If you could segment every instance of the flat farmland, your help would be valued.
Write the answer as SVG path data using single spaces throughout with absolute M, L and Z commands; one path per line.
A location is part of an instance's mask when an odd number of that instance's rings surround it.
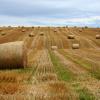
M 72 27 L 0 27 L 0 63 L 4 61 L 3 65 L 5 68 L 2 67 L 2 64 L 0 64 L 0 100 L 100 100 L 100 28 Z M 26 50 L 20 51 L 21 45 L 19 49 L 17 49 L 18 44 L 13 50 L 12 45 L 11 48 L 12 52 L 17 52 L 15 56 L 13 55 L 14 60 L 10 61 L 9 60 L 10 56 L 10 52 L 9 52 L 5 55 L 5 52 L 7 52 L 8 44 L 16 42 L 17 41 L 23 41 Z M 20 62 L 20 63 L 25 62 L 23 59 L 24 55 L 27 55 L 27 62 L 25 66 L 22 64 L 17 64 Z M 18 68 L 12 67 L 14 68 L 10 68 L 10 66 L 14 65 L 15 63 Z M 21 57 L 22 52 L 24 54 L 22 58 Z M 4 55 L 8 57 L 2 57 L 2 55 Z M 18 61 L 21 59 L 22 61 L 23 62 Z M 68 37 L 70 34 L 70 38 Z M 22 65 L 24 66 L 19 66 Z

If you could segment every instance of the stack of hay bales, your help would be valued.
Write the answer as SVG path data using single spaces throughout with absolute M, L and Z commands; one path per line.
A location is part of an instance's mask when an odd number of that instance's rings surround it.
M 10 42 L 2 44 L 0 44 L 0 69 L 12 69 L 21 68 L 25 68 L 27 65 L 27 50 L 23 41 L 17 41 L 15 42 Z
M 98 33 L 96 36 L 96 39 L 100 39 L 100 35 Z
M 52 51 L 53 50 L 57 50 L 59 48 L 56 46 L 51 46 Z
M 68 34 L 68 39 L 75 39 L 75 35 L 71 34 L 69 36 Z
M 77 43 L 73 43 L 72 45 L 72 49 L 79 49 L 80 47 L 81 46 Z
M 44 34 L 44 32 L 40 32 L 40 35 L 43 36 Z
M 30 34 L 29 32 L 29 37 L 34 37 L 35 35 L 32 31 Z

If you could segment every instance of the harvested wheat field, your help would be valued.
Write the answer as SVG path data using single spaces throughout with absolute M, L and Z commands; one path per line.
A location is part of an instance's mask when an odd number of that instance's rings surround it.
M 83 27 L 85 28 L 77 27 L 26 27 L 22 26 L 24 27 L 1 27 L 0 30 L 0 100 L 100 100 L 100 29 L 98 28 L 89 28 Z

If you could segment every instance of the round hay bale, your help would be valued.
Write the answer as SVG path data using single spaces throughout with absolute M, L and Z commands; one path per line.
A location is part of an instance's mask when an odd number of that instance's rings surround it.
M 29 37 L 34 37 L 36 35 L 33 33 L 29 33 Z
M 3 30 L 1 29 L 0 29 L 1 32 Z
M 79 32 L 82 32 L 82 29 L 79 29 Z
M 75 39 L 75 35 L 68 35 L 68 39 Z
M 96 39 L 100 39 L 100 35 L 96 35 Z
M 56 28 L 54 31 L 55 32 L 57 32 Z
M 51 46 L 52 51 L 53 50 L 57 50 L 59 48 L 56 46 Z
M 2 36 L 5 35 L 7 34 L 5 32 L 2 32 L 0 33 Z
M 43 36 L 44 34 L 44 32 L 40 32 L 40 35 Z
M 22 32 L 25 32 L 27 30 L 23 29 Z
M 23 41 L 18 41 L 14 42 L 10 42 L 2 44 L 0 44 L 0 69 L 12 69 L 21 68 L 25 68 L 27 65 L 27 51 L 25 45 Z
M 78 44 L 72 44 L 72 49 L 79 49 L 80 45 Z

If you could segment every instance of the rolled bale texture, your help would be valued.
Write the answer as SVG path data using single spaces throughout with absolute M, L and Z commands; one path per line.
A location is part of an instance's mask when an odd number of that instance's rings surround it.
M 75 39 L 75 35 L 71 35 L 73 34 L 69 35 L 68 34 L 68 39 Z
M 72 44 L 72 49 L 79 49 L 80 47 L 81 46 L 77 43 L 73 43 L 75 44 Z
M 27 51 L 25 45 L 23 41 L 15 41 L 17 42 L 12 42 L 1 44 L 0 45 L 0 69 L 10 69 L 25 68 L 27 65 Z
M 98 35 L 100 34 L 96 35 L 96 39 L 100 39 L 100 35 Z

